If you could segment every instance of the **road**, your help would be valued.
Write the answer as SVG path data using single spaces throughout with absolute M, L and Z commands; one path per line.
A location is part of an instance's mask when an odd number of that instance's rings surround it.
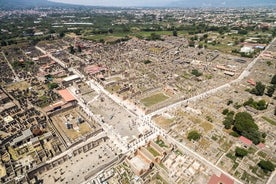
M 266 184 L 275 184 L 276 182 L 276 171 L 274 171 L 271 175 Z
M 145 121 L 146 121 L 150 124 L 152 124 L 157 130 L 158 128 L 161 133 L 161 135 L 163 135 L 167 140 L 167 141 L 172 143 L 178 147 L 179 150 L 183 152 L 190 155 L 192 157 L 199 160 L 210 168 L 211 168 L 217 172 L 223 173 L 224 174 L 235 181 L 237 183 L 241 184 L 243 183 L 228 173 L 224 171 L 220 168 L 205 158 L 196 152 L 192 150 L 184 144 L 183 143 L 178 141 L 169 135 L 165 133 L 166 132 L 155 125 L 155 123 L 148 118 L 146 118 Z
M 130 151 L 134 151 L 138 146 L 145 144 L 145 142 L 151 138 L 153 138 L 158 134 L 162 135 L 168 139 L 168 141 L 173 143 L 179 148 L 186 153 L 205 164 L 210 168 L 221 173 L 223 173 L 227 176 L 231 178 L 237 183 L 243 183 L 237 179 L 209 161 L 205 158 L 189 148 L 169 135 L 165 133 L 165 131 L 157 126 L 155 124 L 151 119 L 154 115 L 160 114 L 170 109 L 175 108 L 183 104 L 195 101 L 216 93 L 219 91 L 224 90 L 232 86 L 231 85 L 241 81 L 250 74 L 250 71 L 254 65 L 259 59 L 261 54 L 251 62 L 245 69 L 238 78 L 228 83 L 210 90 L 198 95 L 158 110 L 147 115 L 137 109 L 131 104 L 114 95 L 111 94 L 106 90 L 98 83 L 92 80 L 86 82 L 91 88 L 100 94 L 101 93 L 109 97 L 116 103 L 129 112 L 133 114 L 143 122 L 150 126 L 154 133 L 151 136 L 139 138 L 133 145 L 126 147 L 126 141 L 122 140 L 120 135 L 112 130 L 107 124 L 103 123 L 101 119 L 90 111 L 86 104 L 83 103 L 80 96 L 79 96 L 74 93 L 75 89 L 69 89 L 74 96 L 78 100 L 79 104 L 87 114 L 98 122 L 103 128 L 109 137 L 111 137 L 117 144 L 121 149 L 122 153 L 126 153 Z M 47 55 L 53 59 L 53 60 L 59 63 L 63 66 L 64 64 L 56 58 L 49 54 Z M 70 67 L 70 71 L 72 71 L 78 75 L 81 73 Z M 46 55 L 47 52 L 40 48 L 35 47 Z M 270 47 L 270 43 L 262 53 L 266 51 Z M 271 43 L 276 40 L 275 38 Z
M 156 135 L 158 135 L 156 134 L 162 135 L 168 139 L 168 141 L 173 143 L 178 147 L 184 152 L 199 160 L 206 165 L 216 171 L 223 173 L 234 180 L 237 183 L 243 183 L 238 180 L 209 161 L 186 146 L 181 143 L 170 136 L 166 134 L 164 130 L 156 126 L 152 120 L 151 121 L 151 116 L 147 116 L 140 114 L 136 114 L 137 118 L 138 118 L 152 128 L 150 129 L 153 130 Z M 125 105 L 123 100 L 111 94 L 107 91 L 101 86 L 95 82 L 91 81 L 87 82 L 94 90 L 99 91 L 100 91 L 110 98 L 115 102 L 124 108 L 129 111 L 133 109 L 128 109 L 129 106 Z M 135 144 L 128 148 L 128 151 L 133 151 L 139 147 L 145 144 L 147 140 L 151 140 L 151 138 L 155 138 L 156 137 L 153 133 L 153 136 L 148 137 L 147 139 L 143 138 L 138 139 Z M 220 90 L 225 88 L 226 87 L 230 87 L 230 85 L 225 85 L 223 86 L 218 88 L 215 90 Z M 189 100 L 196 100 L 197 98 L 201 98 L 202 95 L 201 95 L 194 97 Z M 209 95 L 215 92 L 211 91 L 207 91 L 205 95 Z M 86 108 L 88 107 L 84 107 L 82 108 Z
M 270 47 L 272 43 L 276 41 L 276 38 L 274 38 L 272 42 L 251 62 L 248 65 L 240 75 L 238 78 L 223 85 L 210 90 L 196 96 L 194 96 L 190 98 L 170 105 L 155 111 L 147 115 L 150 117 L 152 117 L 156 115 L 161 114 L 164 112 L 169 110 L 180 106 L 184 104 L 188 104 L 189 102 L 193 102 L 207 97 L 218 92 L 226 89 L 230 87 L 232 86 L 230 85 L 236 84 L 240 82 L 245 78 L 248 77 L 251 71 L 251 70 L 255 64 L 260 58 L 262 54 L 262 53 L 266 52 L 269 47 Z

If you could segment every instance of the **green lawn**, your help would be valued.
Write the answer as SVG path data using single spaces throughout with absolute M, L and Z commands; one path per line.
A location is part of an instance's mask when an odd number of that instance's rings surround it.
M 262 118 L 272 125 L 276 126 L 276 121 L 273 120 L 263 116 Z
M 160 156 L 158 152 L 151 147 L 147 147 L 147 149 L 154 157 L 159 156 Z
M 158 140 L 154 142 L 159 145 L 161 147 L 167 147 L 165 148 L 169 147 L 164 143 L 165 142 L 161 140 Z
M 153 95 L 149 97 L 142 99 L 141 100 L 142 103 L 147 107 L 149 107 L 159 103 L 163 101 L 164 101 L 169 98 L 169 97 L 163 94 L 164 93 L 159 93 L 154 95 Z
M 183 153 L 179 150 L 175 150 L 176 155 L 180 155 L 183 156 Z

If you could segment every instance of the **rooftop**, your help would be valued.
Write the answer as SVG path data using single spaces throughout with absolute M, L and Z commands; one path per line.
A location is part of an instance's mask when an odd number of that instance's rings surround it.
M 234 184 L 234 181 L 225 175 L 223 174 L 221 174 L 219 178 L 217 175 L 213 174 L 210 179 L 208 183 L 209 184 Z
M 77 75 L 73 75 L 63 78 L 63 81 L 67 82 L 81 78 Z
M 240 136 L 239 140 L 245 144 L 249 146 L 252 145 L 252 141 L 243 136 Z
M 58 92 L 65 101 L 68 102 L 75 100 L 74 96 L 66 89 L 62 89 L 64 90 L 59 90 Z

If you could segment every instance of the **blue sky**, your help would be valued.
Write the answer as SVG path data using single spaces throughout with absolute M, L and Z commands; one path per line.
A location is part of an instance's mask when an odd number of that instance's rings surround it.
M 174 0 L 50 0 L 52 1 L 59 2 L 63 2 L 75 4 L 93 5 L 96 6 L 163 6 L 168 4 L 172 2 Z

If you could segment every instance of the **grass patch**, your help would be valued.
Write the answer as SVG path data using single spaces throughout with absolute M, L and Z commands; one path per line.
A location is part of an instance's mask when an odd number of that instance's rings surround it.
M 79 130 L 77 131 L 73 129 L 69 129 L 65 128 L 63 129 L 67 136 L 72 140 L 74 140 L 81 136 L 86 134 L 90 132 L 91 130 L 91 129 L 87 123 L 83 123 L 79 125 Z
M 91 127 L 89 125 L 86 121 L 78 125 L 76 122 L 76 120 L 70 119 L 69 118 L 69 122 L 73 124 L 73 129 L 68 129 L 65 123 L 66 123 L 66 116 L 71 115 L 69 116 L 76 117 L 80 116 L 80 115 L 77 109 L 73 109 L 71 110 L 66 112 L 52 117 L 53 122 L 56 127 L 61 134 L 67 137 L 72 141 L 73 141 L 82 136 L 92 131 Z
M 19 156 L 17 152 L 11 147 L 10 148 L 9 146 L 8 151 L 10 154 L 13 160 L 18 160 L 19 158 Z
M 151 147 L 147 147 L 147 149 L 154 157 L 159 156 L 161 155 L 156 151 L 156 150 Z
M 261 151 L 257 153 L 259 154 L 258 155 L 263 158 L 265 159 L 267 156 L 267 154 Z
M 178 150 L 175 150 L 175 154 L 181 156 L 183 156 L 183 154 L 180 150 L 176 149 Z
M 241 179 L 249 183 L 256 183 L 257 179 L 257 178 L 249 174 L 245 171 L 244 172 L 241 178 Z
M 172 31 L 141 31 L 135 34 L 131 34 L 131 36 L 143 37 L 146 38 L 144 37 L 148 37 L 153 33 L 154 33 L 158 35 L 172 35 Z
M 203 128 L 206 133 L 213 129 L 213 125 L 207 122 L 202 122 L 200 126 L 201 127 Z
M 169 148 L 168 147 L 164 142 L 164 141 L 161 140 L 158 140 L 154 142 L 159 145 L 161 147 Z
M 263 119 L 272 125 L 276 126 L 276 121 L 273 120 L 263 116 L 262 119 Z
M 12 84 L 7 86 L 7 89 L 8 91 L 13 90 L 21 90 L 21 91 L 25 90 L 30 87 L 30 84 L 28 82 L 24 81 L 19 81 L 21 82 L 12 83 Z
M 223 151 L 228 151 L 232 145 L 232 143 L 230 140 L 229 142 L 225 141 L 221 146 L 221 149 L 225 150 Z
M 167 183 L 158 173 L 156 176 L 156 183 L 164 184 L 168 184 Z
M 210 142 L 207 140 L 203 138 L 199 141 L 199 145 L 204 149 L 206 149 L 210 146 Z
M 240 177 L 241 175 L 241 173 L 237 171 L 233 174 L 237 177 Z
M 219 139 L 217 137 L 213 135 L 211 138 L 212 140 L 217 141 Z
M 154 118 L 154 122 L 163 128 L 165 128 L 169 126 L 173 121 L 173 119 L 169 119 L 162 116 L 159 116 Z
M 165 165 L 161 162 L 159 165 L 160 167 L 167 171 L 167 169 Z
M 226 154 L 226 158 L 227 157 L 234 161 L 235 162 L 237 157 L 232 153 L 230 152 Z
M 235 170 L 239 165 L 239 163 L 235 162 L 234 163 L 234 164 L 232 168 L 232 170 Z
M 120 86 L 118 85 L 111 85 L 106 88 L 110 93 L 116 92 L 120 90 Z
M 149 107 L 159 103 L 163 101 L 164 101 L 169 98 L 169 97 L 163 94 L 163 93 L 160 93 L 153 95 L 149 97 L 142 99 L 141 102 L 147 107 Z
M 257 150 L 255 148 L 251 147 L 248 149 L 248 153 L 251 154 L 255 154 L 255 153 Z
M 251 172 L 257 175 L 258 167 L 259 166 L 249 166 L 249 169 L 253 171 Z

